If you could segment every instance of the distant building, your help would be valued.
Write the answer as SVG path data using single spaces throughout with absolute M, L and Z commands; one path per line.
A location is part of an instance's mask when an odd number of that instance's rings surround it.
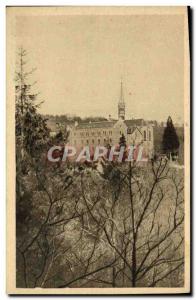
M 75 123 L 75 125 L 68 127 L 69 132 L 69 144 L 78 147 L 82 147 L 88 145 L 94 147 L 98 145 L 107 146 L 118 145 L 121 136 L 124 135 L 126 140 L 126 144 L 135 146 L 142 145 L 145 153 L 150 159 L 153 155 L 154 151 L 154 144 L 153 125 L 147 122 L 142 119 L 138 119 L 126 120 L 125 115 L 125 104 L 123 92 L 123 86 L 121 81 L 120 98 L 118 104 L 118 120 L 111 120 L 111 118 L 107 121 L 92 122 L 84 123 Z

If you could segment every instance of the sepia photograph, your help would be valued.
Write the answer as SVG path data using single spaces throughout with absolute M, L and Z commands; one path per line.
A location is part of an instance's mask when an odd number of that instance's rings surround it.
M 7 294 L 81 294 L 116 295 L 129 294 L 190 294 L 190 101 L 190 71 L 189 8 L 184 6 L 147 7 L 99 7 L 41 6 L 37 7 L 6 7 L 7 63 L 7 290 Z

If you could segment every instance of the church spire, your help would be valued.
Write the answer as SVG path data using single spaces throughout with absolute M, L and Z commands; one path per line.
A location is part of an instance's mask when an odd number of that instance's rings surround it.
M 123 83 L 121 78 L 121 85 L 120 92 L 120 96 L 119 103 L 124 103 L 124 98 L 123 87 Z
M 120 98 L 118 104 L 118 118 L 124 120 L 125 120 L 125 103 L 124 99 L 123 84 L 122 79 L 121 79 L 120 94 Z

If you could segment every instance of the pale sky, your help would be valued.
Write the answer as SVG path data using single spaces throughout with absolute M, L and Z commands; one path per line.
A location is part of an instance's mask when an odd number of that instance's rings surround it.
M 119 98 L 121 76 L 124 84 L 124 96 L 126 104 L 126 118 L 138 118 L 164 120 L 170 115 L 175 122 L 183 122 L 183 86 L 184 78 L 183 69 L 184 64 L 183 59 L 184 55 L 183 16 L 177 15 L 119 16 L 121 15 L 105 16 L 98 15 L 94 16 L 54 16 L 26 16 L 17 18 L 16 27 L 16 37 L 17 45 L 22 45 L 28 52 L 28 67 L 37 67 L 34 77 L 37 81 L 36 87 L 40 94 L 40 99 L 45 101 L 41 108 L 41 112 L 47 114 L 75 114 L 81 116 L 102 116 L 107 117 L 110 113 L 115 119 L 117 116 L 117 105 Z

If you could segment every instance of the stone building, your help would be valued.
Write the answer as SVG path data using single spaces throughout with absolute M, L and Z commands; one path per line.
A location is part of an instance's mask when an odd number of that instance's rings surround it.
M 83 147 L 87 145 L 94 147 L 98 145 L 103 146 L 109 146 L 118 145 L 121 136 L 124 135 L 126 140 L 126 144 L 135 146 L 142 145 L 145 153 L 150 159 L 153 155 L 154 147 L 153 129 L 153 125 L 142 119 L 136 119 L 126 120 L 125 115 L 125 107 L 126 107 L 124 99 L 122 82 L 121 85 L 121 89 L 120 98 L 118 104 L 118 120 L 112 120 L 96 122 L 80 123 L 76 122 L 74 126 L 68 126 L 69 134 L 69 139 L 68 144 L 74 146 L 78 148 Z

